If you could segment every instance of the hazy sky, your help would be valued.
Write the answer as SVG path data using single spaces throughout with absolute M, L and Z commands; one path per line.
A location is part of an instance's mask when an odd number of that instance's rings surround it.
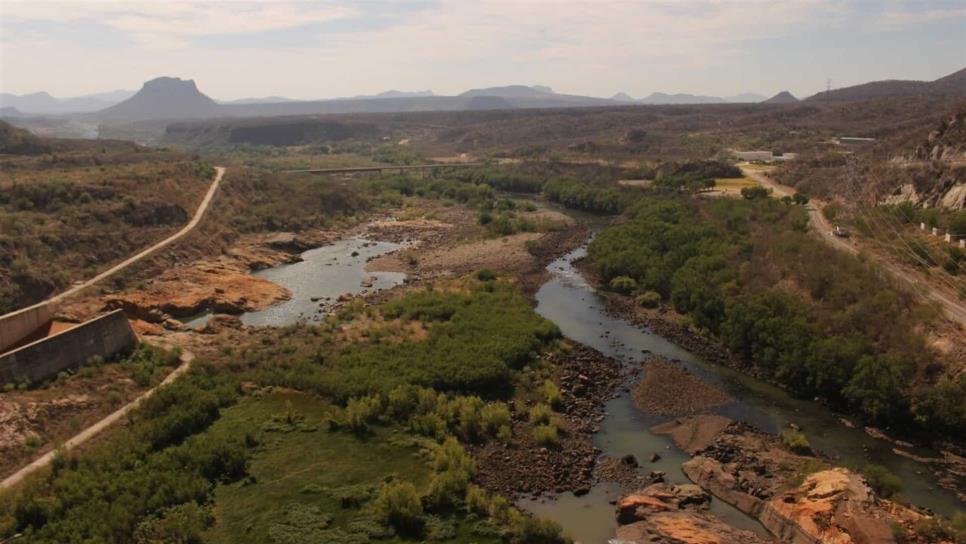
M 195 79 L 202 91 L 217 99 L 280 95 L 296 98 L 321 98 L 374 93 L 389 89 L 432 90 L 439 94 L 454 94 L 470 88 L 518 83 L 549 85 L 559 92 L 607 97 L 620 90 L 639 97 L 654 91 L 725 95 L 748 91 L 769 95 L 785 88 L 800 96 L 824 89 L 828 77 L 835 88 L 877 79 L 934 79 L 966 66 L 966 1 L 836 1 L 832 0 L 728 1 L 610 1 L 494 0 L 182 2 L 0 0 L 0 90 L 19 94 L 44 90 L 61 97 L 120 89 L 138 89 L 144 80 L 163 75 Z

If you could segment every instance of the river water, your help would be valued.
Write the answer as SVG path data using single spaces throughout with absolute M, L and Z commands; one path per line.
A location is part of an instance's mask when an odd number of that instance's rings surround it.
M 607 314 L 605 305 L 571 262 L 587 254 L 583 246 L 547 266 L 553 277 L 538 290 L 536 312 L 556 323 L 567 338 L 585 344 L 628 365 L 641 362 L 649 352 L 677 361 L 683 367 L 727 392 L 735 400 L 717 409 L 715 413 L 756 425 L 766 431 L 777 432 L 791 423 L 801 426 L 813 447 L 853 468 L 873 462 L 884 465 L 903 480 L 905 496 L 915 503 L 949 516 L 964 507 L 953 494 L 939 487 L 927 466 L 891 452 L 892 445 L 842 425 L 837 415 L 816 403 L 791 397 L 782 390 L 722 366 L 709 364 L 653 332 Z M 343 293 L 353 295 L 392 287 L 403 282 L 405 273 L 366 272 L 366 261 L 402 247 L 398 244 L 353 237 L 302 253 L 302 262 L 279 266 L 254 273 L 289 289 L 293 298 L 260 311 L 244 313 L 240 320 L 252 326 L 285 326 L 301 321 L 320 321 Z M 679 467 L 688 458 L 668 437 L 651 434 L 649 428 L 670 418 L 643 414 L 635 408 L 628 393 L 606 403 L 606 417 L 594 439 L 597 446 L 610 458 L 633 454 L 642 462 L 641 471 L 662 470 L 670 482 L 688 482 Z M 558 521 L 570 535 L 585 544 L 602 543 L 613 537 L 616 526 L 614 501 L 621 492 L 614 484 L 597 484 L 588 494 L 578 498 L 569 492 L 549 500 L 525 500 L 519 505 L 540 516 Z M 764 529 L 755 521 L 720 500 L 712 500 L 712 511 L 730 524 L 765 534 Z M 209 316 L 201 316 L 187 323 L 193 327 L 204 323 Z M 934 457 L 934 452 L 913 449 L 913 454 Z M 656 451 L 662 458 L 654 463 L 645 462 Z
M 243 313 L 240 318 L 243 323 L 250 326 L 286 326 L 300 321 L 318 322 L 332 309 L 341 295 L 354 295 L 386 289 L 401 284 L 406 277 L 405 273 L 387 272 L 366 272 L 365 267 L 368 260 L 402 248 L 400 244 L 357 237 L 340 240 L 328 245 L 309 250 L 301 254 L 301 261 L 257 271 L 254 275 L 282 286 L 291 291 L 291 298 L 259 311 Z M 210 312 L 185 321 L 188 327 L 194 328 L 204 324 L 211 316 Z
M 658 335 L 607 314 L 604 304 L 571 262 L 587 254 L 583 246 L 547 266 L 553 277 L 537 292 L 537 312 L 558 325 L 565 336 L 628 364 L 639 363 L 651 352 L 679 362 L 683 367 L 727 392 L 735 400 L 713 412 L 750 423 L 770 432 L 778 432 L 792 422 L 801 427 L 814 448 L 853 468 L 870 463 L 882 464 L 903 480 L 903 494 L 914 503 L 950 516 L 964 507 L 952 493 L 939 487 L 927 466 L 893 453 L 888 442 L 870 437 L 862 429 L 845 427 L 835 413 L 812 402 L 791 397 L 783 390 L 724 367 L 707 363 Z M 670 482 L 688 482 L 679 466 L 690 457 L 677 448 L 669 438 L 651 433 L 648 428 L 671 418 L 643 414 L 635 408 L 628 393 L 606 404 L 607 415 L 594 440 L 596 445 L 611 458 L 633 453 L 642 463 L 640 471 L 663 470 Z M 585 496 L 577 497 L 570 493 L 545 501 L 525 500 L 520 505 L 538 515 L 558 521 L 572 537 L 585 544 L 607 542 L 616 529 L 615 508 L 610 502 L 618 497 L 619 491 L 613 484 L 598 484 Z M 712 511 L 731 524 L 766 534 L 758 523 L 719 500 L 712 500 Z M 645 462 L 654 451 L 663 457 L 655 463 Z M 913 450 L 917 455 L 934 456 L 935 452 Z

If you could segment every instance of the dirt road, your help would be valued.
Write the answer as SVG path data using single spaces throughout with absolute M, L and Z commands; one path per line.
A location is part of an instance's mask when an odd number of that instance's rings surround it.
M 875 255 L 867 253 L 867 255 L 892 274 L 906 283 L 926 301 L 938 303 L 945 311 L 948 318 L 966 327 L 966 305 L 953 294 L 949 294 L 927 284 L 915 274 L 905 270 L 898 265 Z M 821 212 L 825 205 L 823 201 L 811 198 L 808 209 L 808 214 L 813 231 L 824 241 L 835 248 L 855 254 L 860 251 L 852 240 L 830 235 L 834 227 Z M 759 171 L 742 166 L 741 168 L 746 177 L 752 179 L 773 190 L 774 193 L 782 196 L 795 194 L 795 189 L 778 183 L 763 173 Z
M 194 355 L 189 352 L 182 352 L 180 366 L 169 374 L 161 383 L 145 392 L 132 401 L 66 441 L 60 450 L 67 452 L 87 442 L 98 434 L 123 418 L 154 393 L 158 388 L 171 383 L 190 368 L 191 363 L 194 359 Z M 58 453 L 59 449 L 47 453 L 19 470 L 0 482 L 0 490 L 11 488 L 19 483 L 30 474 L 50 464 Z
M 215 167 L 216 174 L 208 190 L 189 223 L 173 235 L 147 248 L 92 278 L 50 298 L 41 304 L 58 302 L 107 278 L 156 251 L 182 238 L 197 226 L 208 208 L 226 170 L 224 167 Z

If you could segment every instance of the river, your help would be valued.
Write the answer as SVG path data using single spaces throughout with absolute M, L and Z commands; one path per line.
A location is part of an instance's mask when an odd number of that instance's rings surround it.
M 345 239 L 301 253 L 301 261 L 257 271 L 254 275 L 282 286 L 290 291 L 292 298 L 261 310 L 241 314 L 240 319 L 247 326 L 286 326 L 300 321 L 318 322 L 334 307 L 340 296 L 363 294 L 393 287 L 403 282 L 406 274 L 394 272 L 368 272 L 365 268 L 368 260 L 402 248 L 400 244 L 356 237 Z M 186 326 L 193 328 L 203 325 L 211 316 L 210 311 L 185 321 Z
M 631 366 L 640 362 L 651 352 L 679 362 L 685 368 L 729 393 L 733 401 L 714 412 L 776 433 L 790 423 L 801 426 L 813 447 L 855 469 L 871 462 L 884 465 L 903 480 L 905 496 L 914 503 L 949 516 L 964 507 L 952 493 L 939 487 L 927 466 L 892 452 L 890 443 L 870 437 L 862 429 L 843 426 L 838 415 L 811 401 L 793 398 L 783 390 L 727 368 L 705 362 L 657 334 L 607 314 L 604 303 L 571 262 L 587 254 L 584 246 L 547 265 L 552 276 L 536 294 L 538 313 L 557 324 L 564 335 Z M 302 321 L 319 321 L 343 294 L 355 295 L 399 285 L 406 274 L 365 271 L 367 260 L 400 248 L 399 244 L 351 238 L 302 253 L 302 261 L 260 271 L 254 274 L 288 288 L 293 298 L 260 311 L 244 313 L 241 318 L 245 324 L 259 326 L 283 326 Z M 679 467 L 689 458 L 668 437 L 652 434 L 649 428 L 670 418 L 646 415 L 635 408 L 628 393 L 606 403 L 606 418 L 594 439 L 597 446 L 611 458 L 632 454 L 643 462 L 640 471 L 663 470 L 671 482 L 688 482 Z M 547 500 L 524 500 L 519 505 L 538 515 L 559 521 L 570 535 L 585 544 L 605 542 L 614 535 L 616 524 L 613 502 L 621 492 L 614 484 L 599 484 L 581 498 L 569 493 Z M 732 525 L 767 534 L 757 522 L 718 499 L 712 502 L 712 511 Z M 200 316 L 188 324 L 194 327 L 204 322 L 208 316 Z M 662 457 L 655 463 L 645 462 L 654 451 Z M 912 449 L 918 455 L 933 457 L 935 452 Z
M 861 428 L 849 428 L 842 424 L 838 415 L 814 402 L 794 398 L 778 388 L 722 366 L 710 364 L 652 332 L 608 315 L 603 302 L 572 263 L 586 254 L 586 247 L 582 247 L 548 265 L 552 278 L 537 292 L 537 312 L 556 323 L 566 337 L 591 347 L 626 364 L 637 364 L 651 352 L 679 362 L 683 367 L 727 392 L 734 400 L 713 412 L 753 424 L 767 431 L 778 432 L 791 423 L 801 426 L 812 446 L 846 466 L 861 467 L 869 463 L 881 463 L 903 480 L 903 494 L 913 503 L 946 515 L 961 511 L 963 506 L 953 493 L 939 487 L 928 466 L 893 453 L 888 442 L 870 437 Z M 607 403 L 605 419 L 594 442 L 606 455 L 618 458 L 631 453 L 642 461 L 641 471 L 664 470 L 670 482 L 688 482 L 679 466 L 689 457 L 677 448 L 669 438 L 651 433 L 648 428 L 671 418 L 646 415 L 637 410 L 627 393 Z M 551 500 L 525 500 L 520 505 L 536 514 L 558 521 L 571 536 L 585 544 L 605 542 L 613 537 L 616 526 L 614 500 L 620 491 L 610 484 L 598 484 L 586 495 L 579 498 L 568 492 Z M 719 500 L 713 500 L 712 511 L 733 525 L 765 533 L 755 521 Z M 662 458 L 654 464 L 646 462 L 652 452 L 660 453 Z M 935 452 L 912 449 L 915 454 L 934 456 Z

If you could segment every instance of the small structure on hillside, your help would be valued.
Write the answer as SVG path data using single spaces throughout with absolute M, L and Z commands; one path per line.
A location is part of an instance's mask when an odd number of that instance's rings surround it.
M 839 137 L 835 138 L 835 143 L 842 145 L 854 145 L 869 144 L 875 142 L 877 138 L 844 136 Z
M 769 163 L 777 161 L 793 160 L 797 157 L 797 153 L 786 153 L 776 154 L 772 151 L 754 150 L 750 151 L 730 150 L 732 156 L 742 161 L 753 162 L 764 162 Z

